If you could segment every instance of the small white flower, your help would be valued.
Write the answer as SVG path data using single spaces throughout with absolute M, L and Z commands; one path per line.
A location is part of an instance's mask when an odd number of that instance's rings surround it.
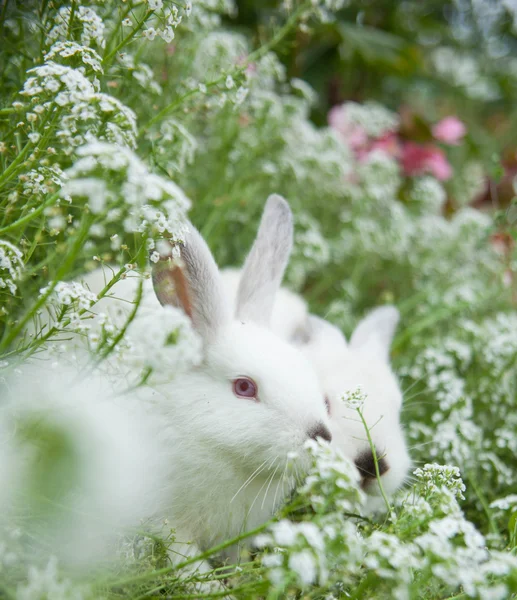
M 150 254 L 150 259 L 153 263 L 157 263 L 160 259 L 160 255 L 157 251 L 153 251 L 151 255 Z
M 302 586 L 309 585 L 316 581 L 317 573 L 316 563 L 314 557 L 309 550 L 302 550 L 301 552 L 297 552 L 290 555 L 288 563 L 289 567 L 297 576 Z
M 122 21 L 122 26 L 127 27 L 131 27 L 133 23 L 132 22 L 130 18 L 127 18 Z
M 150 10 L 160 10 L 163 6 L 163 0 L 148 0 L 148 5 Z
M 239 87 L 236 93 L 235 100 L 235 104 L 237 105 L 241 105 L 244 101 L 248 95 L 249 91 L 247 88 L 240 86 L 242 87 Z
M 145 38 L 146 37 L 149 41 L 153 41 L 155 38 L 157 34 L 157 32 L 153 27 L 149 27 L 151 28 L 148 28 L 142 32 Z
M 33 132 L 28 135 L 29 140 L 33 143 L 36 144 L 39 140 L 41 138 L 41 134 L 37 133 L 38 132 Z
M 233 88 L 235 84 L 233 79 L 231 75 L 228 75 L 226 79 L 225 84 L 227 89 L 231 89 Z
M 366 397 L 366 396 L 359 385 L 355 390 L 345 392 L 342 398 L 343 401 L 348 408 L 356 410 L 362 410 Z
M 171 26 L 167 26 L 160 32 L 159 33 L 160 37 L 167 43 L 171 43 L 175 36 L 174 30 Z

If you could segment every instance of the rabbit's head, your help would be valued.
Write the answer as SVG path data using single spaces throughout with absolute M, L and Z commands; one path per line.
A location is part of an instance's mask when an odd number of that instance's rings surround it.
M 174 409 L 182 411 L 180 437 L 186 451 L 206 452 L 214 470 L 234 469 L 242 483 L 254 473 L 269 477 L 276 468 L 278 477 L 284 472 L 289 451 L 302 453 L 305 440 L 319 436 L 330 441 L 329 423 L 324 397 L 318 377 L 303 353 L 271 332 L 269 326 L 275 295 L 279 287 L 292 245 L 292 216 L 287 201 L 275 195 L 268 198 L 256 239 L 243 269 L 235 310 L 223 288 L 220 273 L 207 244 L 192 226 L 183 243 L 178 246 L 180 257 L 176 260 L 164 256 L 153 266 L 153 285 L 160 304 L 180 306 L 190 318 L 194 328 L 202 339 L 204 359 L 199 367 L 175 381 Z M 206 469 L 207 460 L 199 459 L 203 464 Z
M 383 487 L 388 494 L 395 492 L 403 483 L 410 465 L 410 460 L 400 421 L 402 395 L 397 379 L 390 366 L 389 353 L 392 340 L 399 318 L 399 312 L 391 305 L 374 309 L 358 325 L 348 343 L 338 328 L 315 316 L 308 317 L 306 337 L 302 347 L 318 373 L 325 392 L 330 414 L 333 442 L 356 464 L 362 479 L 362 487 L 369 496 L 380 496 L 372 451 L 364 428 L 355 409 L 348 408 L 342 400 L 344 393 L 360 387 L 367 396 L 362 411 L 375 448 Z

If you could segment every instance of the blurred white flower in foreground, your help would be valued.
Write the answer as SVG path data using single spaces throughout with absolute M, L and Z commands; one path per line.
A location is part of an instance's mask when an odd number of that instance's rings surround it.
M 22 367 L 23 378 L 14 377 L 0 388 L 2 403 L 0 410 L 0 459 L 1 519 L 10 526 L 20 523 L 31 536 L 31 552 L 47 552 L 49 547 L 61 562 L 74 565 L 107 559 L 118 536 L 128 528 L 138 527 L 153 512 L 160 470 L 158 455 L 154 447 L 154 430 L 151 419 L 129 396 L 115 396 L 108 382 L 90 374 L 86 380 L 71 370 L 44 370 L 35 366 Z

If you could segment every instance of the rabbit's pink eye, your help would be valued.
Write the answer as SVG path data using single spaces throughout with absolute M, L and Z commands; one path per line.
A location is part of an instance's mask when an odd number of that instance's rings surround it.
M 244 378 L 239 378 L 233 381 L 233 391 L 236 396 L 246 398 L 251 398 L 256 399 L 257 395 L 257 387 L 254 381 L 248 378 L 242 377 Z

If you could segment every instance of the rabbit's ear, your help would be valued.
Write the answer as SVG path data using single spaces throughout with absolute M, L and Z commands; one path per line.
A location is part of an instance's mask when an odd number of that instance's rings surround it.
M 335 350 L 347 348 L 347 343 L 346 339 L 342 333 L 338 328 L 327 321 L 317 316 L 310 314 L 307 319 L 305 329 L 298 339 L 298 345 L 304 345 L 309 346 L 317 350 L 321 348 L 323 350 Z
M 284 272 L 287 265 L 293 242 L 293 220 L 291 211 L 285 199 L 278 195 L 271 195 L 267 200 L 255 241 L 243 267 L 237 295 L 236 310 L 236 317 L 243 321 L 249 320 L 264 325 L 269 325 L 276 293 L 280 287 Z
M 154 289 L 159 302 L 163 305 L 180 306 L 192 321 L 194 328 L 201 336 L 204 342 L 212 341 L 221 326 L 229 322 L 231 316 L 225 302 L 220 273 L 213 257 L 206 243 L 200 234 L 193 226 L 189 224 L 189 230 L 183 242 L 175 244 L 173 248 L 169 248 L 169 256 L 164 256 L 165 252 L 161 252 L 160 260 L 152 266 L 152 277 Z M 176 256 L 179 249 L 179 258 L 173 258 L 171 254 Z
M 399 311 L 393 306 L 388 305 L 377 308 L 372 311 L 360 322 L 351 336 L 350 347 L 354 349 L 363 348 L 367 348 L 387 362 L 389 361 L 389 352 L 396 328 L 400 318 Z
M 342 346 L 346 349 L 346 339 L 341 330 L 324 319 L 315 315 L 309 315 L 307 321 L 308 339 L 307 344 L 315 344 L 324 345 L 328 347 L 337 347 Z

